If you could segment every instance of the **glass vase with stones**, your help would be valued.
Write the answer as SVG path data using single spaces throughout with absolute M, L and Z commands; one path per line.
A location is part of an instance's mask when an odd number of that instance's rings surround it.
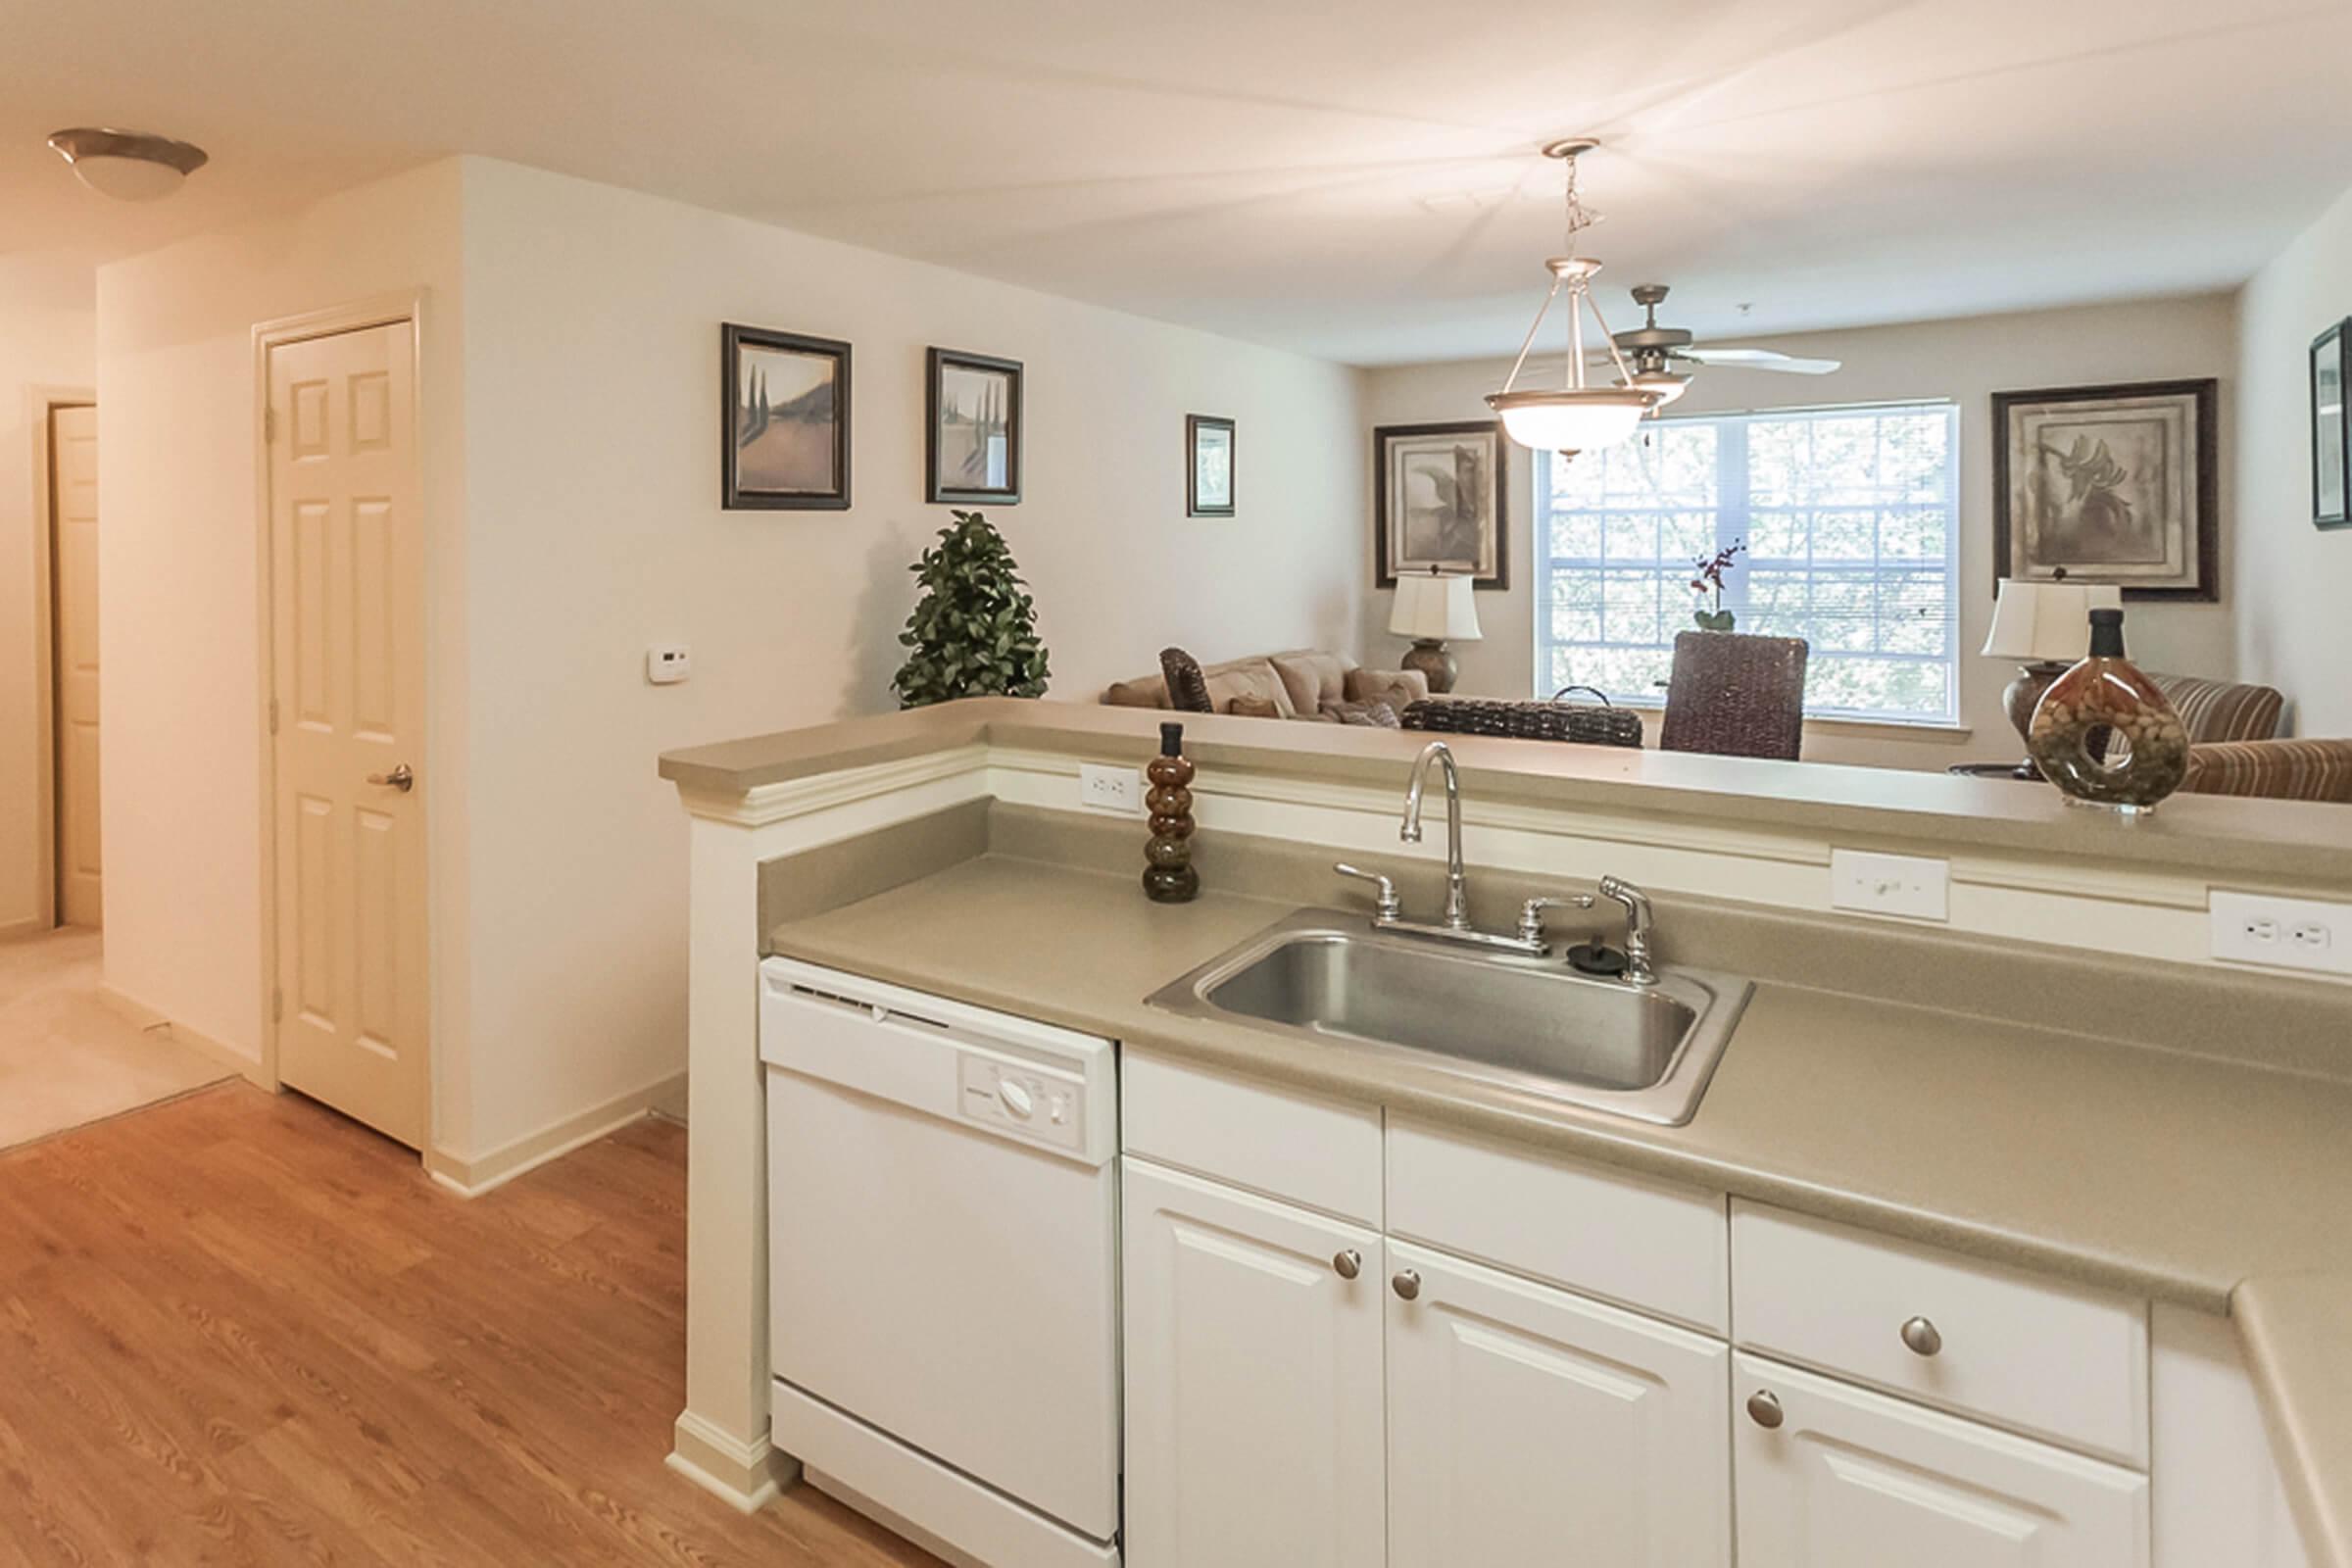
M 2125 658 L 2121 609 L 2090 611 L 2091 653 L 2053 682 L 2035 707 L 2028 736 L 2030 754 L 2043 775 L 2072 802 L 2131 814 L 2147 812 L 2180 788 L 2187 771 L 2188 742 L 2180 717 L 2154 683 Z
M 1145 768 L 1149 786 L 1146 799 L 1151 834 L 1146 850 L 1147 865 L 1141 880 L 1148 897 L 1155 903 L 1180 903 L 1192 901 L 1200 890 L 1200 876 L 1191 863 L 1192 838 L 1195 828 L 1190 784 L 1196 775 L 1195 762 L 1182 755 L 1182 724 L 1161 724 L 1161 752 Z

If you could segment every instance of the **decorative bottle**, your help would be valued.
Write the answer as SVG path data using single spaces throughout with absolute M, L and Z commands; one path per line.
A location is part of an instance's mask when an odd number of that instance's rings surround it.
M 2125 658 L 2121 609 L 2091 609 L 2089 656 L 2056 678 L 2035 707 L 2028 734 L 2029 750 L 2039 770 L 2072 801 L 2108 808 L 2128 814 L 2149 810 L 2179 788 L 2187 772 L 2188 742 L 2180 717 L 2159 688 Z
M 1182 755 L 1183 724 L 1162 722 L 1160 754 L 1145 769 L 1150 783 L 1146 798 L 1151 831 L 1142 882 L 1149 899 L 1161 903 L 1180 903 L 1192 901 L 1199 892 L 1200 878 L 1191 863 L 1191 838 L 1195 828 L 1189 785 L 1197 773 L 1194 762 Z

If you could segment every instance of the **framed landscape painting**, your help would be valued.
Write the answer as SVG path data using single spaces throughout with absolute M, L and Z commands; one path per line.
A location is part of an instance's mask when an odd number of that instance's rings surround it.
M 1020 502 L 1022 368 L 1020 362 L 935 348 L 928 350 L 928 380 L 926 457 L 928 500 L 933 503 L 1012 505 Z
M 1378 427 L 1373 431 L 1375 454 L 1376 578 L 1379 587 L 1394 588 L 1398 572 L 1469 575 L 1477 588 L 1508 587 L 1505 457 L 1500 424 L 1494 420 Z
M 852 351 L 848 342 L 723 323 L 722 328 L 722 384 L 725 415 L 722 435 L 722 506 L 727 509 L 840 510 L 850 507 L 850 385 Z
M 1187 514 L 1193 516 L 1233 516 L 1235 513 L 1235 474 L 1236 425 L 1232 418 L 1188 414 L 1186 446 L 1188 469 Z
M 2310 369 L 2313 465 L 2314 524 L 2326 530 L 2352 525 L 2352 399 L 2347 399 L 2347 354 L 2348 320 L 2330 327 L 2312 342 Z
M 2219 600 L 2216 382 L 2210 378 L 1994 394 L 1994 576 L 2118 586 L 2130 600 Z

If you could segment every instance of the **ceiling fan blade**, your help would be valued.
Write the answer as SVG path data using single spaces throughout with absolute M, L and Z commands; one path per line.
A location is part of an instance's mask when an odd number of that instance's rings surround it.
M 1727 348 L 1723 349 L 1691 348 L 1681 351 L 1678 356 L 1700 364 L 1806 374 L 1825 374 L 1841 368 L 1841 362 L 1829 359 L 1800 358 L 1770 350 Z

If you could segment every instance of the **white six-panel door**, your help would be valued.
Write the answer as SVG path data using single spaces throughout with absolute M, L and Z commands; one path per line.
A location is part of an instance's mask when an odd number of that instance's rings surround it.
M 1381 1236 L 1360 1227 L 1130 1159 L 1123 1160 L 1126 1467 L 1124 1558 L 1129 1568 L 1376 1568 L 1383 1562 L 1385 1529 L 1382 1355 L 1384 1278 Z
M 1393 1568 L 1476 1568 L 1559 1561 L 1618 1568 L 1720 1568 L 1730 1562 L 1729 1348 L 1718 1341 L 1391 1240 L 1388 1345 L 1389 1561 Z M 1412 1299 L 1397 1295 L 1394 1281 L 1410 1271 Z
M 95 407 L 58 406 L 50 414 L 50 472 L 55 760 L 55 810 L 57 921 L 63 925 L 96 927 L 102 924 L 102 862 L 99 812 L 100 710 L 98 633 L 97 419 Z
M 1736 1422 L 1735 1458 L 1740 1568 L 2144 1568 L 2149 1559 L 2147 1478 L 2134 1472 L 1742 1353 L 1735 1356 L 1735 1398 L 1769 1396 L 1762 1422 L 1744 1410 Z
M 428 1119 L 424 795 L 430 784 L 423 758 L 423 555 L 414 415 L 413 323 L 405 320 L 272 346 L 269 353 L 269 455 L 273 660 L 273 790 L 278 1071 L 281 1081 L 415 1148 L 423 1145 Z

